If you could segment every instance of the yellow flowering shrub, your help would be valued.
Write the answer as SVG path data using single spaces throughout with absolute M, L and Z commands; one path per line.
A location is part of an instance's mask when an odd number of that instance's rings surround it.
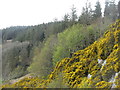
M 83 50 L 80 50 L 74 53 L 72 57 L 73 58 L 70 58 L 66 64 L 62 64 L 65 65 L 61 67 L 62 61 L 63 63 L 65 59 L 64 59 L 58 63 L 54 71 L 52 72 L 55 72 L 50 74 L 56 75 L 59 71 L 60 70 L 65 73 L 64 79 L 66 80 L 70 87 L 75 88 L 79 86 L 80 88 L 82 84 L 81 82 L 85 79 L 82 78 L 86 78 L 89 73 L 90 75 L 91 73 L 92 77 L 89 83 L 92 87 L 95 87 L 96 84 L 104 80 L 104 83 L 109 81 L 109 80 L 112 76 L 114 74 L 120 70 L 120 49 L 119 42 L 120 40 L 118 40 L 120 36 L 119 35 L 120 29 L 119 31 L 120 21 L 119 19 L 115 24 L 111 25 L 110 30 L 107 31 L 102 38 L 101 38 L 97 41 Z M 103 66 L 100 64 L 98 64 L 98 59 L 106 60 L 106 64 Z M 86 81 L 88 80 L 87 78 Z M 100 86 L 103 87 L 105 86 Z
M 103 81 L 98 82 L 96 85 L 95 84 L 96 88 L 101 88 L 105 89 L 106 88 L 110 88 L 112 84 L 112 83 L 107 82 Z
M 116 87 L 114 88 L 120 88 L 120 72 L 116 78 L 116 82 L 115 80 Z
M 13 84 L 6 84 L 1 87 L 4 88 L 31 88 L 40 87 L 38 88 L 43 87 L 43 84 L 45 81 L 38 78 L 39 77 L 33 77 L 35 78 L 31 77 L 33 78 L 25 77 L 27 78 L 22 79 L 17 82 Z M 42 85 L 42 86 L 41 87 L 41 85 Z

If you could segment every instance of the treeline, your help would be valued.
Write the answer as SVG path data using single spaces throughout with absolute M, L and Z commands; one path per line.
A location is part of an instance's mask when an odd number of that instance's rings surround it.
M 59 21 L 55 20 L 54 22 L 40 24 L 40 25 L 24 27 L 15 27 L 7 28 L 2 30 L 2 39 L 3 45 L 7 46 L 3 48 L 3 68 L 4 68 L 3 72 L 4 80 L 8 79 L 17 78 L 24 75 L 28 73 L 34 73 L 34 74 L 39 76 L 42 78 L 46 78 L 58 61 L 66 57 L 71 57 L 74 52 L 78 50 L 83 49 L 90 45 L 91 44 L 96 40 L 101 37 L 107 28 L 109 24 L 110 24 L 120 17 L 119 6 L 120 8 L 120 1 L 116 6 L 115 2 L 111 1 L 106 1 L 105 6 L 104 12 L 104 16 L 102 16 L 101 7 L 100 3 L 98 0 L 96 3 L 95 10 L 92 10 L 91 5 L 91 4 L 87 2 L 85 7 L 83 7 L 83 11 L 82 12 L 79 16 L 75 13 L 77 13 L 75 6 L 73 5 L 72 9 L 70 14 L 65 14 L 63 20 Z M 6 48 L 10 47 L 9 48 L 9 49 Z M 5 44 L 7 43 L 8 45 Z
M 55 20 L 54 22 L 39 24 L 41 25 L 31 26 L 19 26 L 7 28 L 2 30 L 2 40 L 8 40 L 12 39 L 16 41 L 17 41 L 17 40 L 22 42 L 28 40 L 37 41 L 35 42 L 40 41 L 42 41 L 43 38 L 46 38 L 53 34 L 55 34 L 59 33 L 63 31 L 67 28 L 70 27 L 75 24 L 79 23 L 85 25 L 90 25 L 97 22 L 97 21 L 101 21 L 102 23 L 109 22 L 113 22 L 120 17 L 120 11 L 119 9 L 120 5 L 120 1 L 116 6 L 115 1 L 111 0 L 113 1 L 106 1 L 105 3 L 105 7 L 104 12 L 102 17 L 102 14 L 101 9 L 102 9 L 99 1 L 97 1 L 95 6 L 95 10 L 92 10 L 91 5 L 91 3 L 89 2 L 87 2 L 85 8 L 84 6 L 81 14 L 82 15 L 77 16 L 77 14 L 75 13 L 77 13 L 76 9 L 74 5 L 73 6 L 71 9 L 71 13 L 69 14 L 65 14 L 63 18 L 63 20 L 59 21 Z M 33 35 L 30 34 L 32 33 Z M 35 35 L 34 37 L 32 36 Z

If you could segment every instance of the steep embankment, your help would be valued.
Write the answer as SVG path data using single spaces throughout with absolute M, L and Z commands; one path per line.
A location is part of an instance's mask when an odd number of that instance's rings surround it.
M 71 58 L 66 58 L 57 63 L 56 67 L 55 67 L 53 72 L 50 74 L 48 79 L 37 82 L 37 78 L 36 81 L 36 82 L 33 82 L 35 79 L 30 79 L 27 81 L 24 79 L 12 85 L 12 87 L 33 87 L 46 87 L 51 83 L 58 77 L 60 73 L 64 73 L 62 74 L 63 78 L 62 82 L 64 82 L 68 87 L 75 88 L 120 88 L 120 20 L 116 21 L 113 25 L 110 26 L 109 30 L 105 33 L 103 37 L 102 37 L 91 45 L 83 50 L 80 50 L 74 53 Z M 5 85 L 7 86 L 2 86 L 5 87 L 9 87 L 9 85 Z M 29 86 L 28 85 L 29 83 Z
M 85 88 L 88 87 L 100 88 L 98 87 L 113 87 L 120 88 L 120 20 L 117 21 L 117 22 L 110 26 L 109 30 L 104 34 L 104 36 L 97 41 L 95 42 L 91 45 L 83 50 L 77 51 L 77 52 L 73 54 L 72 58 L 68 58 L 64 59 L 57 64 L 55 69 L 54 70 L 52 74 L 51 74 L 49 79 L 53 79 L 61 70 L 64 74 L 64 79 L 68 86 L 76 88 L 75 87 Z

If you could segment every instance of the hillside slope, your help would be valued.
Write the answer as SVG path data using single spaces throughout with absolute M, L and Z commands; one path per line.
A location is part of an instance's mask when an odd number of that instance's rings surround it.
M 109 30 L 105 33 L 103 37 L 102 37 L 91 45 L 83 50 L 80 50 L 73 54 L 72 58 L 66 58 L 60 61 L 56 66 L 49 79 L 53 79 L 56 75 L 57 74 L 61 71 L 65 74 L 64 77 L 64 79 L 68 85 L 69 86 L 73 88 L 79 87 L 80 88 L 92 87 L 97 88 L 109 87 L 120 88 L 120 20 L 117 21 L 117 22 L 110 26 Z
M 102 37 L 91 45 L 83 50 L 80 50 L 74 53 L 71 58 L 66 58 L 57 63 L 56 67 L 55 67 L 53 72 L 50 74 L 48 79 L 46 80 L 40 80 L 37 78 L 29 78 L 29 80 L 25 78 L 22 80 L 10 86 L 11 85 L 5 85 L 2 87 L 50 87 L 50 83 L 56 82 L 55 81 L 57 77 L 58 79 L 61 72 L 62 74 L 62 81 L 60 81 L 64 83 L 68 86 L 66 87 L 75 88 L 120 88 L 120 20 L 116 21 L 113 25 L 110 26 L 109 30 L 105 33 L 103 37 Z M 37 82 L 38 81 L 40 82 Z

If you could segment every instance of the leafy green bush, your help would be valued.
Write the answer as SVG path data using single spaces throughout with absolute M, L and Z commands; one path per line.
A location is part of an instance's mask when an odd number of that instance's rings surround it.
M 52 82 L 47 85 L 47 88 L 69 88 L 67 85 L 63 80 L 63 73 L 60 73 L 56 79 L 52 80 Z
M 42 48 L 36 47 L 34 50 L 33 62 L 32 63 L 28 69 L 29 71 L 38 75 L 43 78 L 44 77 L 45 77 L 51 72 L 52 68 L 53 67 L 52 62 L 53 48 L 57 41 L 57 37 L 54 35 L 53 35 L 49 37 L 44 44 Z
M 78 24 L 76 25 L 74 25 L 70 28 L 69 28 L 63 32 L 59 34 L 58 35 L 58 43 L 56 47 L 55 46 L 55 50 L 53 54 L 53 61 L 55 65 L 59 60 L 60 60 L 66 57 L 71 57 L 72 53 L 73 53 L 78 50 L 83 49 L 90 45 L 91 44 L 100 37 L 99 30 L 98 32 L 99 27 L 98 29 L 96 24 L 95 26 L 94 24 L 86 27 L 82 25 Z

